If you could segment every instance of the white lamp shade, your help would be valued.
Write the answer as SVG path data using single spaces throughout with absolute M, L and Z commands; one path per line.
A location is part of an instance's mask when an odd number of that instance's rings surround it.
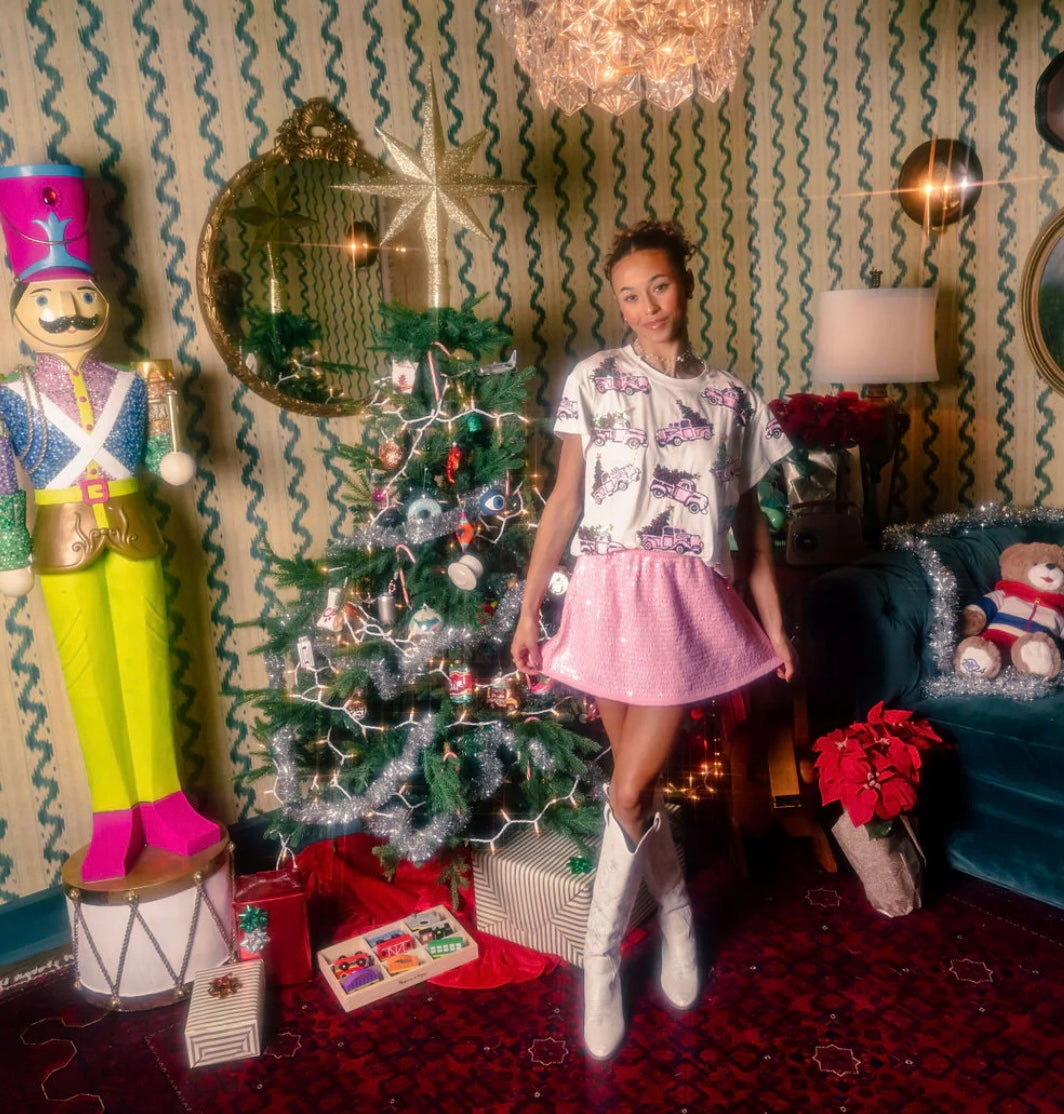
M 936 291 L 932 288 L 893 287 L 826 291 L 819 295 L 814 353 L 811 377 L 817 383 L 876 384 L 934 381 L 938 379 L 935 351 L 935 313 Z

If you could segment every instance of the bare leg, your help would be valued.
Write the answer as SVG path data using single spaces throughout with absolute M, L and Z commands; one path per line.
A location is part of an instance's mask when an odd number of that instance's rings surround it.
M 620 745 L 614 744 L 614 768 L 610 788 L 610 805 L 615 818 L 633 845 L 641 838 L 650 809 L 655 781 L 666 763 L 676 739 L 685 710 L 685 706 L 646 707 L 621 705 L 626 708 L 621 727 Z M 605 710 L 602 715 L 609 733 L 610 729 Z

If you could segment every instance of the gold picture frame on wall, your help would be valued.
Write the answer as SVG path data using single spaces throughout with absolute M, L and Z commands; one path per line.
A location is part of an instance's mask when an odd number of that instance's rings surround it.
M 1033 244 L 1024 266 L 1020 289 L 1021 321 L 1024 338 L 1039 374 L 1058 392 L 1064 393 L 1064 208 L 1050 218 Z
M 285 409 L 319 417 L 359 413 L 371 395 L 378 357 L 372 350 L 373 314 L 388 294 L 376 235 L 380 225 L 377 199 L 337 187 L 383 175 L 384 167 L 362 149 L 350 125 L 325 97 L 304 101 L 279 128 L 273 148 L 238 170 L 209 209 L 197 251 L 197 290 L 208 333 L 229 369 L 256 394 Z

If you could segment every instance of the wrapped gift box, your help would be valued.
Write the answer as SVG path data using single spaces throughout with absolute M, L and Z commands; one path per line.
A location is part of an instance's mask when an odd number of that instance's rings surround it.
M 275 985 L 289 985 L 307 981 L 313 972 L 309 934 L 306 897 L 300 873 L 293 868 L 240 876 L 236 878 L 233 902 L 234 915 L 237 927 L 237 942 L 240 959 L 262 958 L 265 964 L 267 978 Z M 241 919 L 250 905 L 266 914 L 255 918 L 264 922 L 265 941 L 241 927 Z
M 398 921 L 379 926 L 363 934 L 332 945 L 317 952 L 317 963 L 326 983 L 346 1012 L 352 1011 L 478 958 L 479 950 L 476 943 L 447 906 L 440 905 L 412 914 Z
M 185 1038 L 190 1067 L 255 1057 L 260 1054 L 264 992 L 263 962 L 257 959 L 201 971 L 195 975 L 185 1030 Z
M 530 826 L 496 851 L 477 851 L 472 855 L 476 906 L 477 929 L 561 958 L 582 967 L 583 944 L 595 875 L 594 870 L 576 873 L 569 863 L 580 855 L 570 839 L 548 830 L 537 834 Z M 656 906 L 645 885 L 641 883 L 628 928 L 636 927 L 652 914 Z

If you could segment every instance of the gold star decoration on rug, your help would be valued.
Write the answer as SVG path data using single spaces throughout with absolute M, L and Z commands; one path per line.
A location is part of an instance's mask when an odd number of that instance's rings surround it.
M 468 164 L 483 142 L 486 132 L 482 131 L 457 147 L 447 149 L 438 107 L 434 79 L 430 75 L 422 113 L 422 132 L 417 151 L 379 129 L 377 133 L 394 159 L 399 170 L 367 182 L 345 183 L 338 188 L 400 200 L 400 205 L 381 240 L 382 245 L 387 244 L 417 216 L 427 253 L 430 305 L 443 305 L 446 295 L 445 263 L 442 248 L 448 221 L 485 239 L 491 239 L 470 206 L 469 198 L 526 188 L 524 183 L 492 178 L 471 173 L 467 170 Z

